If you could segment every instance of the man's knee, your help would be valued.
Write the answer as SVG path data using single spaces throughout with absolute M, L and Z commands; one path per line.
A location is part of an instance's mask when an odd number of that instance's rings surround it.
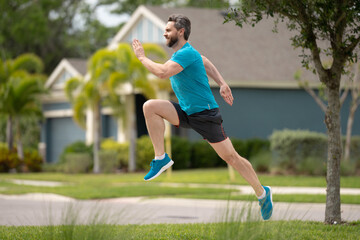
M 152 99 L 151 100 L 147 100 L 143 105 L 143 110 L 145 117 L 150 114 L 155 112 L 156 110 L 156 100 Z

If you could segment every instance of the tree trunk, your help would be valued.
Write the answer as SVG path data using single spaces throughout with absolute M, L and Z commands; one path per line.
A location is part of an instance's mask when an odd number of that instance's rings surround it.
M 129 134 L 128 132 L 129 140 L 129 163 L 128 168 L 129 172 L 134 172 L 136 169 L 136 142 L 137 136 L 136 117 L 135 100 L 135 96 L 134 94 L 130 94 L 127 99 L 128 109 L 127 107 L 128 121 L 128 128 Z
M 329 84 L 327 88 L 328 90 L 328 106 L 325 117 L 325 122 L 327 127 L 328 135 L 328 148 L 327 171 L 327 194 L 326 201 L 325 222 L 330 224 L 339 223 L 341 222 L 340 199 L 340 162 L 342 154 L 341 132 L 340 121 L 340 105 L 339 84 Z
M 15 135 L 17 146 L 17 153 L 20 160 L 20 171 L 23 172 L 27 172 L 27 169 L 24 162 L 24 156 L 23 145 L 21 139 L 21 132 L 20 121 L 18 117 L 15 117 L 15 121 L 16 135 Z
M 100 163 L 99 154 L 100 146 L 101 126 L 101 117 L 100 104 L 96 104 L 94 108 L 94 115 L 93 113 L 94 121 L 94 125 L 93 129 L 94 133 L 93 152 L 94 156 L 94 163 L 93 172 L 96 173 L 100 173 Z
M 347 124 L 346 139 L 344 155 L 344 161 L 349 161 L 350 157 L 351 138 L 352 132 L 352 128 L 354 120 L 356 110 L 357 110 L 358 105 L 356 101 L 353 101 L 353 102 L 351 105 L 350 111 Z
M 13 127 L 12 124 L 13 126 L 13 121 L 12 116 L 8 116 L 7 123 L 6 136 L 8 149 L 11 150 L 13 149 L 13 130 L 12 132 Z
M 21 139 L 21 133 L 20 122 L 18 118 L 16 116 L 15 120 L 16 134 L 17 152 L 18 156 L 22 162 L 24 160 L 24 156 L 23 147 Z

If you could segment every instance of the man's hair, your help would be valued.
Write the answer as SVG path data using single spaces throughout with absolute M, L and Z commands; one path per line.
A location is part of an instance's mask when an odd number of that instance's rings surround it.
M 184 28 L 184 39 L 187 40 L 188 40 L 191 30 L 191 23 L 189 19 L 185 16 L 180 14 L 173 14 L 169 16 L 168 21 L 169 22 L 174 22 L 174 25 L 177 30 L 179 30 L 182 28 Z

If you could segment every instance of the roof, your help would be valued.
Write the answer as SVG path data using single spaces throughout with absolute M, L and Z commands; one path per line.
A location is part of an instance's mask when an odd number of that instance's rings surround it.
M 168 8 L 148 6 L 146 8 L 164 21 L 165 24 L 169 15 L 173 13 L 180 13 L 188 17 L 192 23 L 192 27 L 189 42 L 192 46 L 214 63 L 226 81 L 233 85 L 245 86 L 253 87 L 257 86 L 278 87 L 282 88 L 293 87 L 297 87 L 297 83 L 294 79 L 294 73 L 301 68 L 301 50 L 292 48 L 290 37 L 294 36 L 287 28 L 285 23 L 278 23 L 278 33 L 273 33 L 274 23 L 274 19 L 265 19 L 253 27 L 246 25 L 241 28 L 236 26 L 234 22 L 224 23 L 224 18 L 220 10 L 212 9 L 188 8 Z M 303 69 L 303 77 L 311 82 L 319 83 L 317 76 Z
M 83 76 L 85 76 L 87 72 L 87 59 L 73 58 L 67 58 L 68 62 Z

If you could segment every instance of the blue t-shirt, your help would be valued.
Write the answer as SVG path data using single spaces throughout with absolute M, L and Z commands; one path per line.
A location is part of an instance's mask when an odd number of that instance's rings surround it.
M 170 60 L 175 62 L 179 64 L 183 67 L 183 71 L 171 77 L 170 78 L 171 84 L 176 96 L 178 97 L 180 107 L 189 115 L 195 113 L 208 109 L 218 108 L 218 104 L 217 104 L 213 95 L 211 91 L 208 79 L 205 68 L 203 63 L 202 58 L 198 51 L 193 48 L 188 42 L 184 46 L 173 54 Z

